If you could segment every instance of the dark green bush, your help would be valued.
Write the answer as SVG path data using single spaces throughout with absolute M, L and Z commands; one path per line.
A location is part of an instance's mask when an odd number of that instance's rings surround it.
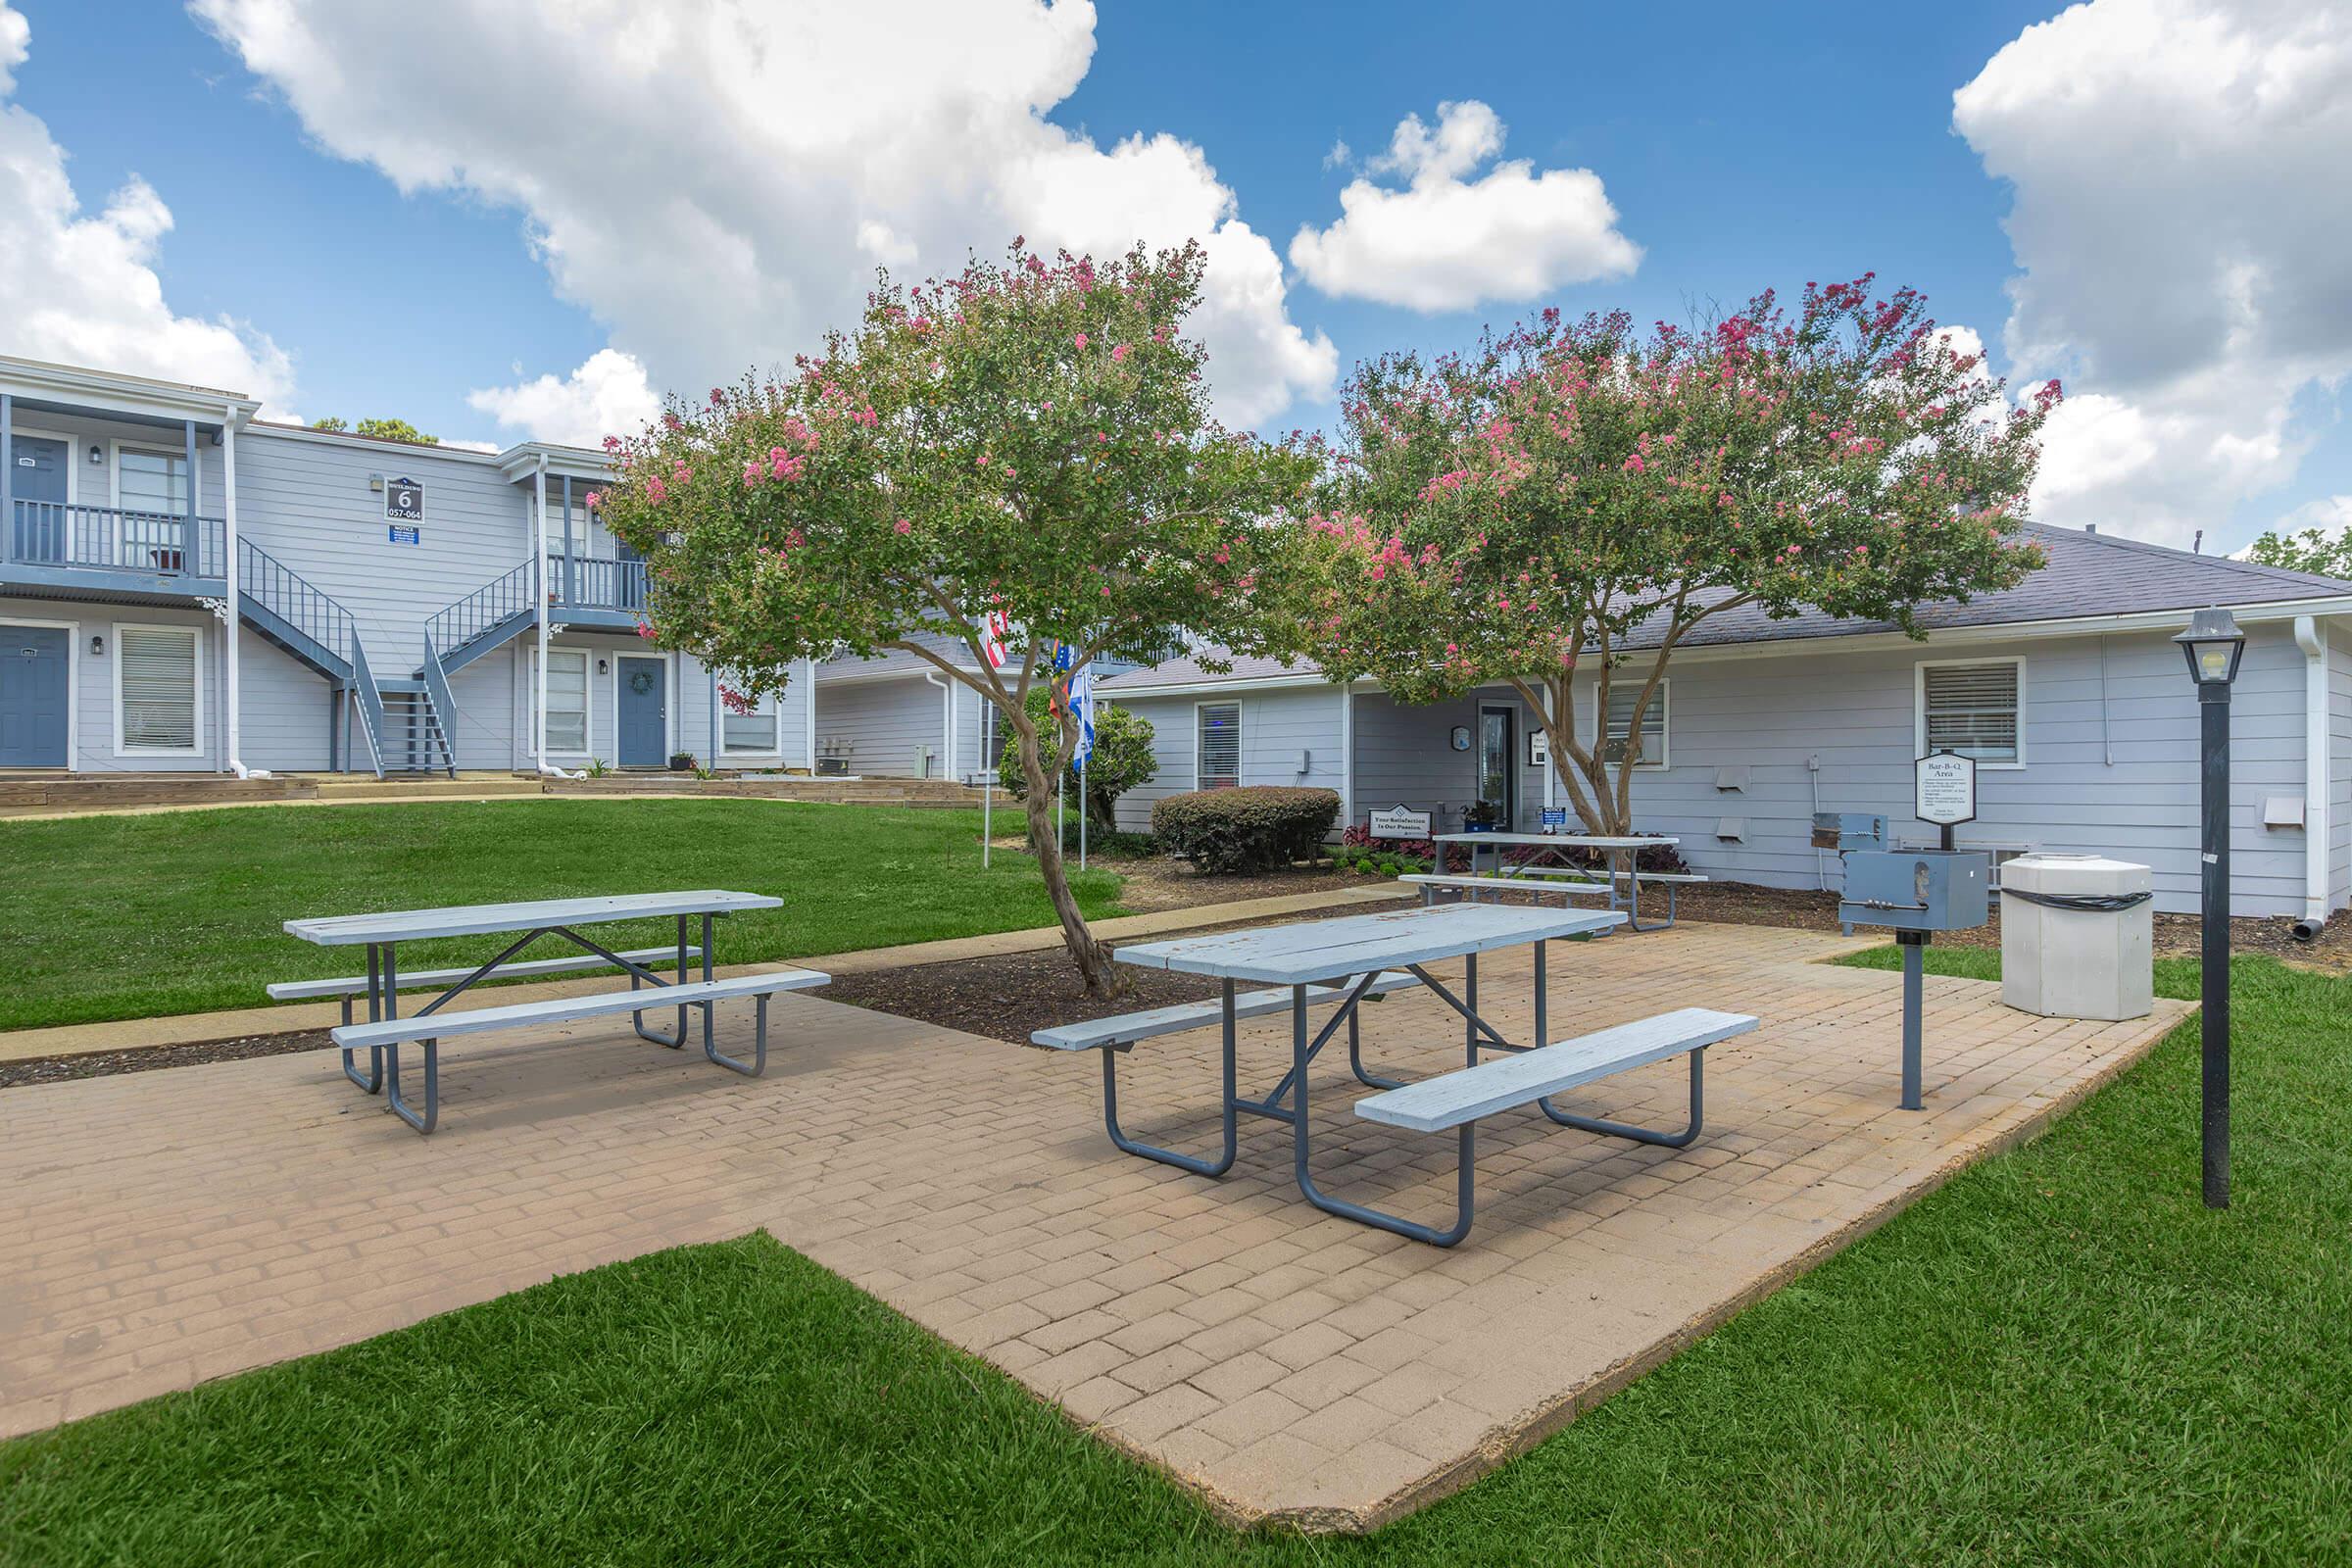
M 1152 832 L 1163 851 L 1190 858 L 1198 870 L 1207 874 L 1231 874 L 1275 868 L 1317 855 L 1339 812 L 1338 793 L 1326 789 L 1259 786 L 1195 792 L 1162 799 L 1153 806 Z

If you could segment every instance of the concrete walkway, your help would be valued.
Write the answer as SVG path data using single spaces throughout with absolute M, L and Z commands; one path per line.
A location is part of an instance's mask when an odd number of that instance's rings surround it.
M 340 1004 L 327 1002 L 267 1005 L 203 1013 L 37 1028 L 0 1032 L 0 1062 L 231 1039 L 327 1028 L 341 1022 Z M 1338 885 L 1315 892 L 1196 906 L 1091 922 L 1091 930 L 1106 941 L 1130 940 L 1216 924 L 1305 913 L 1338 906 L 1396 901 L 1415 896 L 1414 891 L 1386 880 L 1368 885 Z M 717 966 L 715 974 L 726 976 L 791 967 L 812 967 L 836 975 L 1055 948 L 1063 941 L 1058 925 L 771 962 Z M 612 987 L 612 973 L 581 978 L 489 988 L 467 993 L 451 1010 L 592 993 Z M 353 949 L 355 972 L 365 968 L 365 950 Z
M 2109 1025 L 2041 1019 L 2003 1007 L 1993 984 L 1928 979 L 1926 1111 L 1897 1111 L 1899 977 L 1817 961 L 1856 945 L 1813 932 L 1687 924 L 1670 932 L 1565 947 L 1553 969 L 1554 1025 L 1592 1028 L 1693 1003 L 1757 1012 L 1765 1026 L 1710 1053 L 1707 1135 L 1681 1152 L 1554 1129 L 1531 1109 L 1481 1127 L 1479 1228 L 1444 1252 L 1318 1213 L 1297 1194 L 1284 1130 L 1249 1119 L 1234 1171 L 1214 1182 L 1115 1153 L 1102 1133 L 1097 1065 L 803 996 L 778 999 L 769 1075 L 755 1082 L 634 1040 L 624 1020 L 466 1043 L 446 1064 L 441 1131 L 418 1139 L 314 1053 L 10 1090 L 0 1097 L 0 1430 L 15 1433 L 361 1339 L 568 1271 L 761 1227 L 955 1343 L 988 1358 L 1118 1446 L 1166 1468 L 1234 1518 L 1363 1530 L 1461 1486 L 1553 1430 L 1982 1155 L 2031 1134 L 2135 1059 L 2188 1008 L 2166 1001 L 2149 1019 Z M 1353 1120 L 1344 1059 L 1314 1073 L 1318 1179 L 1329 1191 L 1431 1218 L 1450 1213 L 1452 1143 Z M 1121 1102 L 1138 1136 L 1192 1149 L 1211 1140 L 1214 1039 L 1200 1033 L 1154 1042 L 1130 1056 Z M 1409 1076 L 1459 1064 L 1460 1025 L 1434 998 L 1406 992 L 1366 1010 L 1367 1058 Z M 1686 1082 L 1676 1061 L 1623 1076 L 1575 1103 L 1599 1115 L 1680 1126 Z M 1482 999 L 1506 1031 L 1529 1027 L 1525 955 L 1482 962 Z M 1289 1055 L 1283 1020 L 1247 1026 L 1245 1087 L 1263 1091 Z M 739 1040 L 749 1009 L 722 1015 L 721 1031 Z

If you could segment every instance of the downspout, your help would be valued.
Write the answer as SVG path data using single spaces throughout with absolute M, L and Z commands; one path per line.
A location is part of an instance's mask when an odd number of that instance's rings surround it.
M 239 635 L 241 623 L 239 555 L 239 537 L 235 495 L 234 408 L 226 410 L 222 425 L 222 461 L 226 647 L 224 690 L 227 766 L 240 779 L 270 776 L 267 770 L 249 768 L 241 760 L 241 706 Z M 191 509 L 195 505 L 196 479 L 195 466 L 191 462 L 188 474 Z
M 934 671 L 925 670 L 922 677 L 929 683 L 942 690 L 944 701 L 943 724 L 945 747 L 944 769 L 943 777 L 955 778 L 956 765 L 955 693 L 953 684 Z
M 809 777 L 814 778 L 817 772 L 817 684 L 815 660 L 811 657 L 804 660 L 804 678 L 807 684 L 804 708 L 805 753 L 806 768 Z
M 1353 691 L 1351 682 L 1342 682 L 1340 686 L 1341 823 L 1343 834 L 1353 826 L 1354 799 Z
M 2329 760 L 2328 645 L 2325 627 L 2312 615 L 2295 616 L 2293 627 L 2296 644 L 2306 657 L 2305 785 L 2306 892 L 2304 917 L 2293 925 L 2293 936 L 2302 941 L 2316 940 L 2329 914 Z
M 534 481 L 532 574 L 537 657 L 534 696 L 534 732 L 533 753 L 536 771 L 543 776 L 565 776 L 563 771 L 550 765 L 547 754 L 548 662 L 550 648 L 549 595 L 546 570 L 547 553 L 547 456 L 543 453 L 539 456 Z

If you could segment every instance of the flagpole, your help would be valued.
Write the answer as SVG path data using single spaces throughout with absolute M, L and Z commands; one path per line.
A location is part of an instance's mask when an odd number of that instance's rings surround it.
M 1079 778 L 1081 803 L 1080 868 L 1083 872 L 1087 867 L 1088 825 L 1089 814 L 1087 792 L 1087 759 L 1082 757 L 1079 767 Z

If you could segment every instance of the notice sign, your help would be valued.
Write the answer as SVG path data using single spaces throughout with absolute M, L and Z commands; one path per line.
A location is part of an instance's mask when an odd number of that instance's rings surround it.
M 1412 839 L 1427 839 L 1431 835 L 1432 813 L 1414 811 L 1400 805 L 1393 809 L 1371 811 L 1368 818 L 1368 831 L 1373 838 Z
M 1566 827 L 1568 819 L 1568 809 L 1563 807 L 1548 807 L 1541 808 L 1540 823 L 1543 828 L 1548 830 Z
M 1550 764 L 1548 750 L 1548 734 L 1540 726 L 1531 729 L 1529 733 L 1529 766 L 1536 768 L 1547 768 Z
M 1977 817 L 1977 764 L 1974 759 L 1948 751 L 1937 751 L 1915 761 L 1915 814 L 1920 820 L 1943 826 L 1972 821 Z
M 387 519 L 415 523 L 422 520 L 424 503 L 421 484 L 407 478 L 391 478 L 385 482 L 385 515 Z
M 412 525 L 393 524 L 388 526 L 389 542 L 396 545 L 405 545 L 416 546 L 420 544 L 420 529 Z

